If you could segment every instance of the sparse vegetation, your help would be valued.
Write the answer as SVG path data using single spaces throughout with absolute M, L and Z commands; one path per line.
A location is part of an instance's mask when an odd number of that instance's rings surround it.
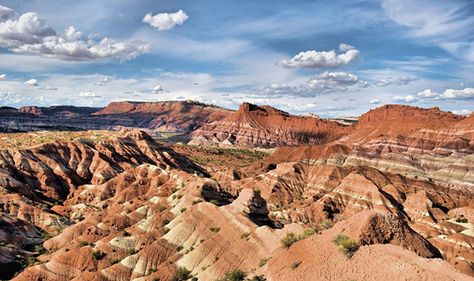
M 189 279 L 193 276 L 191 276 L 191 271 L 184 267 L 179 267 L 173 276 L 171 280 L 174 281 L 184 281 Z
M 93 243 L 86 241 L 82 241 L 79 243 L 79 247 L 91 246 L 95 245 Z
M 308 228 L 310 229 L 305 229 L 302 234 L 299 235 L 299 240 L 301 240 L 309 237 L 319 232 L 319 229 L 317 228 Z
M 333 241 L 338 247 L 341 251 L 342 253 L 348 257 L 352 257 L 353 254 L 357 251 L 359 247 L 358 243 L 354 240 L 352 240 L 347 236 L 341 233 L 336 235 L 333 239 Z
M 254 277 L 248 279 L 248 281 L 266 281 L 266 278 L 262 275 L 257 275 L 253 276 Z
M 184 207 L 182 208 L 181 208 L 180 212 L 181 210 L 181 214 L 182 213 L 186 211 L 186 208 Z
M 170 228 L 166 227 L 164 227 L 163 232 L 164 230 L 164 234 L 168 233 L 170 230 Z
M 261 267 L 265 266 L 267 262 L 272 258 L 270 257 L 266 257 L 268 258 L 262 258 L 259 262 L 258 266 Z
M 106 255 L 107 254 L 101 251 L 95 251 L 94 250 L 93 255 L 94 260 L 102 260 Z
M 209 202 L 217 206 L 219 206 L 220 205 L 218 201 L 213 199 L 214 200 L 210 200 Z
M 454 220 L 458 223 L 468 223 L 468 219 L 464 217 L 464 215 L 462 214 Z
M 320 226 L 321 230 L 325 230 L 330 228 L 335 224 L 331 221 L 326 220 L 328 221 L 323 221 Z
M 245 232 L 241 234 L 240 238 L 243 239 L 247 239 L 250 235 L 250 233 L 249 232 Z
M 281 240 L 281 244 L 286 248 L 288 248 L 293 244 L 298 241 L 298 237 L 293 233 L 292 232 L 288 232 Z
M 197 199 L 192 201 L 192 205 L 195 205 L 200 203 L 204 201 L 201 199 Z
M 246 274 L 246 273 L 239 269 L 234 269 L 234 270 L 227 272 L 223 278 L 218 280 L 219 281 L 241 281 L 245 280 Z
M 220 231 L 220 227 L 210 227 L 210 231 L 216 233 L 218 233 Z
M 45 232 L 42 234 L 42 240 L 45 241 L 51 238 L 51 235 L 49 233 Z

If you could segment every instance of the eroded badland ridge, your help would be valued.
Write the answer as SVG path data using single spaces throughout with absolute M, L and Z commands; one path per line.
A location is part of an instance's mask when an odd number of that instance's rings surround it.
M 434 108 L 428 109 L 397 105 L 386 105 L 362 114 L 356 124 L 349 125 L 312 116 L 295 116 L 271 107 L 245 103 L 236 111 L 193 102 L 164 102 L 150 103 L 120 102 L 101 108 L 54 107 L 1 108 L 1 115 L 0 189 L 0 279 L 27 280 L 136 280 L 245 280 L 292 280 L 474 280 L 474 116 L 463 117 Z M 161 142 L 165 133 L 176 133 L 179 138 Z

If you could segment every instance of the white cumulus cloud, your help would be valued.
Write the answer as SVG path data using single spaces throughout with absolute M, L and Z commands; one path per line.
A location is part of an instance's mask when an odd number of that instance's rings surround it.
M 169 30 L 179 25 L 183 25 L 185 21 L 189 18 L 187 14 L 181 9 L 175 13 L 161 13 L 154 15 L 150 13 L 145 15 L 142 21 L 157 29 L 161 31 Z
M 445 90 L 440 96 L 441 98 L 448 99 L 474 99 L 474 88 L 466 88 L 461 90 L 449 89 Z
M 39 86 L 39 84 L 37 80 L 38 79 L 30 79 L 25 82 L 24 83 L 25 85 L 32 86 Z
M 337 92 L 344 92 L 350 87 L 359 84 L 359 78 L 352 74 L 344 72 L 330 72 L 326 71 L 310 79 L 303 84 L 292 86 L 285 84 L 272 84 L 268 87 L 261 88 L 256 95 L 274 97 L 289 96 L 308 97 L 313 97 L 322 94 L 327 94 Z
M 355 50 L 355 47 L 347 44 L 342 43 L 339 45 L 339 49 L 341 52 L 345 52 L 351 50 Z
M 376 98 L 371 100 L 368 102 L 371 104 L 379 104 L 380 103 L 380 99 Z
M 81 61 L 112 58 L 118 58 L 122 60 L 127 60 L 132 59 L 150 50 L 150 44 L 139 41 L 118 41 L 108 38 L 104 38 L 97 40 L 90 36 L 86 37 L 79 31 L 72 27 L 68 27 L 62 35 L 57 35 L 56 31 L 45 23 L 45 22 L 37 13 L 29 12 L 18 16 L 15 14 L 10 16 L 6 21 L 0 17 L 0 46 L 17 53 L 31 54 L 49 58 L 55 58 L 64 60 Z
M 397 96 L 393 97 L 393 100 L 397 102 L 412 103 L 417 101 L 417 98 L 415 96 L 411 95 L 408 95 L 404 96 Z
M 352 46 L 344 44 L 339 45 L 339 49 L 344 52 L 338 55 L 335 50 L 327 51 L 317 51 L 313 50 L 302 52 L 290 59 L 280 61 L 277 65 L 282 67 L 289 68 L 335 68 L 340 67 L 349 63 L 353 61 L 358 57 L 360 52 Z
M 6 79 L 6 74 L 1 74 L 0 77 L 0 81 L 2 81 Z
M 438 96 L 439 95 L 438 93 L 433 91 L 430 89 L 426 89 L 422 91 L 417 93 L 417 96 L 423 98 L 433 98 Z

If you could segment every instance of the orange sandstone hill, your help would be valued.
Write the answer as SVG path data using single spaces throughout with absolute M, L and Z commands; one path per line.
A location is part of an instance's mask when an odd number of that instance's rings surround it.
M 323 144 L 339 138 L 348 128 L 336 122 L 324 120 L 314 117 L 305 117 L 292 115 L 269 106 L 259 106 L 247 103 L 243 103 L 237 111 L 220 120 L 206 124 L 192 133 L 192 139 L 190 144 L 199 145 L 238 146 L 263 147 L 273 147 L 287 145 L 293 146 L 303 144 Z

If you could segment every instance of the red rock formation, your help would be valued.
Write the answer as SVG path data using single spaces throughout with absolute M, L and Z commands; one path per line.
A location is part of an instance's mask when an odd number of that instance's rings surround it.
M 258 106 L 244 102 L 237 111 L 221 120 L 211 123 L 206 124 L 200 128 L 193 132 L 190 144 L 201 145 L 236 146 L 265 147 L 273 147 L 286 145 L 290 146 L 304 144 L 322 144 L 336 139 L 342 135 L 346 127 L 336 122 L 327 121 L 314 117 L 306 117 L 294 116 L 287 113 L 268 106 Z
M 165 102 L 113 102 L 103 109 L 93 114 L 94 116 L 106 119 L 116 120 L 118 124 L 123 119 L 137 119 L 136 126 L 148 129 L 162 131 L 166 131 L 189 132 L 206 123 L 212 122 L 223 118 L 232 112 L 231 111 L 214 106 L 191 101 L 169 101 Z

